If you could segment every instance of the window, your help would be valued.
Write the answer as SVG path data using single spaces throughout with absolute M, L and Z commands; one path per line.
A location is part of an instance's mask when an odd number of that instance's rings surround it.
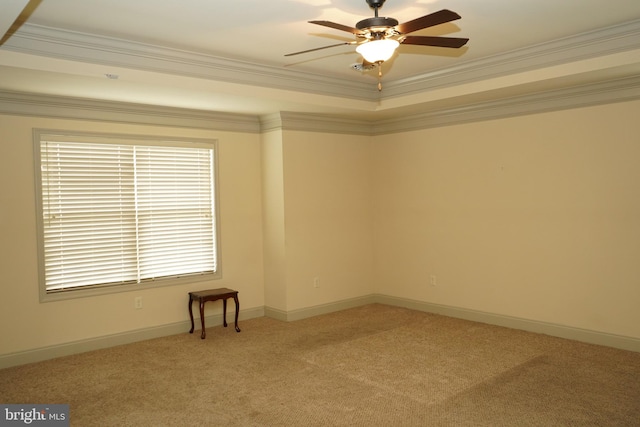
M 38 130 L 35 134 L 40 267 L 41 299 L 48 300 L 63 297 L 137 289 L 143 286 L 154 286 L 179 283 L 184 277 L 205 276 L 216 278 L 220 276 L 218 243 L 216 193 L 216 142 L 196 140 L 160 141 L 143 137 L 56 133 Z

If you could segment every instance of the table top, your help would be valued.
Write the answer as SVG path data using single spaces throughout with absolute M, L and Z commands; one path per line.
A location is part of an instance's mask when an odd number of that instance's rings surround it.
M 212 289 L 199 291 L 189 292 L 189 294 L 193 299 L 193 297 L 197 298 L 201 298 L 220 295 L 231 295 L 236 294 L 239 292 L 228 288 L 218 288 L 216 289 Z

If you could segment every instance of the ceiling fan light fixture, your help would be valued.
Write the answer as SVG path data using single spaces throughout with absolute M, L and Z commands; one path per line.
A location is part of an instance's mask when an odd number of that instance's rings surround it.
M 382 39 L 378 40 L 373 40 L 360 44 L 356 49 L 357 52 L 362 55 L 365 60 L 371 63 L 377 63 L 386 61 L 392 56 L 399 44 L 398 40 L 390 39 Z

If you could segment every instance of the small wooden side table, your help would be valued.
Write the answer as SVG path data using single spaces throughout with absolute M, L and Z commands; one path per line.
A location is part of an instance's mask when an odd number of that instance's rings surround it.
M 202 329 L 201 330 L 201 339 L 205 339 L 206 335 L 205 329 L 204 302 L 210 301 L 223 300 L 223 326 L 227 327 L 226 315 L 227 307 L 227 299 L 233 298 L 235 302 L 235 329 L 237 333 L 241 331 L 238 325 L 239 304 L 238 295 L 238 291 L 226 288 L 217 288 L 208 290 L 189 292 L 189 311 L 191 322 L 191 328 L 189 333 L 193 333 L 194 329 L 194 320 L 192 310 L 192 304 L 195 299 L 199 302 L 200 316 Z

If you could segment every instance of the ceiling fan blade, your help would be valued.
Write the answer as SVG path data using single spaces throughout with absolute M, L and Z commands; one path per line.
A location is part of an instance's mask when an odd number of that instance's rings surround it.
M 310 49 L 302 51 L 286 54 L 283 56 L 293 56 L 295 55 L 307 53 L 320 50 L 338 46 L 348 45 L 352 45 L 356 43 L 355 41 L 351 42 L 346 42 L 330 45 L 317 48 Z
M 461 16 L 454 12 L 447 9 L 445 9 L 432 13 L 410 21 L 397 25 L 396 28 L 399 33 L 404 34 L 410 33 L 422 29 L 456 20 L 461 18 Z
M 356 28 L 336 23 L 330 21 L 326 21 L 322 20 L 323 21 L 307 21 L 310 23 L 323 26 L 348 32 L 358 35 L 362 33 L 362 31 Z
M 433 36 L 406 36 L 401 43 L 411 45 L 419 45 L 440 47 L 455 48 L 459 48 L 463 46 L 468 42 L 468 38 L 437 37 Z

